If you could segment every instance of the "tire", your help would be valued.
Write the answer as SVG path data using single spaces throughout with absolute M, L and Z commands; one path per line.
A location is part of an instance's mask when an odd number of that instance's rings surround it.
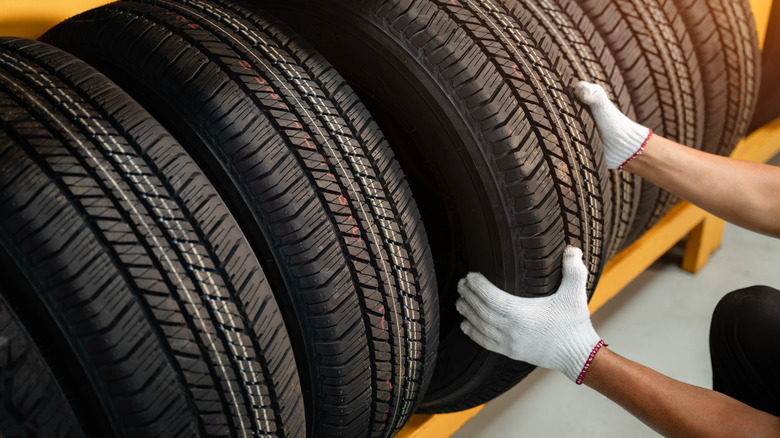
M 690 34 L 672 0 L 576 0 L 601 34 L 609 49 L 613 54 L 626 83 L 635 106 L 637 122 L 651 128 L 656 133 L 691 147 L 702 149 L 705 130 L 705 121 L 718 109 L 706 104 L 701 71 Z M 634 241 L 661 218 L 676 201 L 670 194 L 649 183 L 643 182 L 639 201 L 639 208 L 622 246 L 626 246 Z
M 705 132 L 702 149 L 710 153 L 728 156 L 746 132 L 756 106 L 760 71 L 760 56 L 755 25 L 749 2 L 741 0 L 673 0 L 688 31 L 698 60 L 702 76 L 706 113 L 704 122 Z M 646 231 L 658 222 L 675 203 L 679 202 L 679 197 L 663 193 L 644 229 Z
M 602 86 L 618 108 L 630 118 L 635 119 L 636 115 L 627 86 L 612 54 L 590 20 L 574 0 L 542 0 L 540 1 L 504 1 L 515 16 L 530 14 L 541 24 L 552 37 L 552 41 L 566 59 L 575 78 L 596 83 Z M 610 230 L 609 245 L 604 259 L 609 260 L 624 244 L 630 227 L 638 211 L 642 180 L 628 172 L 609 171 L 609 177 L 612 188 L 612 220 Z
M 67 397 L 55 379 L 49 366 L 22 323 L 4 298 L 0 295 L 0 432 L 2 436 L 25 437 L 81 437 L 85 436 L 68 401 Z
M 590 273 L 589 284 L 592 288 L 603 264 L 611 214 L 606 171 L 599 151 L 597 134 L 589 114 L 564 93 L 573 78 L 559 50 L 547 41 L 545 31 L 530 15 L 516 20 L 501 4 L 475 5 L 469 2 L 433 1 L 332 1 L 282 1 L 267 6 L 311 41 L 354 86 L 391 141 L 420 206 L 431 238 L 442 306 L 442 340 L 433 380 L 420 409 L 425 412 L 447 412 L 478 405 L 505 391 L 532 370 L 530 366 L 481 349 L 460 331 L 454 306 L 456 281 L 470 270 L 482 272 L 499 287 L 528 297 L 552 294 L 559 285 L 561 255 L 566 243 L 582 247 Z
M 746 0 L 674 0 L 677 8 L 688 29 L 699 60 L 704 86 L 704 91 L 709 109 L 705 121 L 705 136 L 703 149 L 709 152 L 726 156 L 730 153 L 747 131 L 757 100 L 760 81 L 760 54 L 755 22 L 752 15 L 750 3 Z
M 126 1 L 85 13 L 55 27 L 43 38 L 89 60 L 128 90 L 158 117 L 185 144 L 217 185 L 263 260 L 293 331 L 297 357 L 307 394 L 306 403 L 311 436 L 390 436 L 399 430 L 415 410 L 430 380 L 438 342 L 438 305 L 432 259 L 420 217 L 405 179 L 379 129 L 336 71 L 301 40 L 275 22 L 235 1 Z
M 3 127 L 0 133 L 0 259 L 8 272 L 7 297 L 23 319 L 36 322 L 33 339 L 64 368 L 59 383 L 74 396 L 71 402 L 85 432 L 92 436 L 229 436 L 262 432 L 274 436 L 304 436 L 301 391 L 283 322 L 259 264 L 217 193 L 183 150 L 140 106 L 95 70 L 62 51 L 39 42 L 7 38 L 0 43 L 0 115 Z

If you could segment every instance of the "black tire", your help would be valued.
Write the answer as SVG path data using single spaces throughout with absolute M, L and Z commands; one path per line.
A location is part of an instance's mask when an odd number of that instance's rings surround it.
M 517 17 L 521 14 L 531 14 L 550 34 L 554 43 L 566 59 L 575 78 L 596 83 L 602 86 L 616 106 L 630 118 L 635 120 L 636 116 L 629 92 L 617 63 L 612 54 L 590 20 L 584 13 L 575 0 L 541 0 L 539 1 L 504 1 Z M 605 257 L 607 261 L 623 246 L 630 228 L 638 211 L 642 180 L 629 172 L 609 171 L 609 177 L 612 187 L 612 220 L 610 230 L 609 244 Z
M 81 437 L 85 436 L 68 401 L 67 397 L 55 379 L 49 366 L 22 323 L 1 294 L 0 297 L 0 434 L 5 437 Z
M 285 1 L 268 5 L 320 49 L 355 87 L 388 136 L 410 181 L 430 233 L 442 304 L 442 342 L 431 387 L 421 405 L 421 411 L 436 412 L 459 410 L 482 403 L 507 390 L 531 370 L 530 366 L 481 349 L 460 332 L 454 306 L 456 281 L 469 270 L 481 271 L 501 288 L 529 297 L 553 293 L 559 284 L 561 255 L 566 243 L 582 246 L 590 273 L 589 284 L 592 288 L 603 266 L 610 215 L 607 176 L 591 116 L 563 92 L 573 79 L 563 57 L 533 17 L 514 18 L 502 5 L 476 6 L 471 2 L 431 1 Z
M 598 29 L 615 58 L 627 85 L 636 111 L 636 120 L 661 135 L 691 147 L 702 149 L 705 130 L 705 122 L 709 113 L 718 112 L 717 108 L 706 104 L 700 68 L 689 31 L 671 0 L 576 0 Z M 639 208 L 622 246 L 626 246 L 642 235 L 647 228 L 658 221 L 674 203 L 670 194 L 649 183 L 643 182 L 639 201 Z M 714 127 L 721 132 L 722 128 Z
M 304 436 L 302 396 L 290 345 L 279 311 L 258 262 L 239 229 L 211 185 L 180 146 L 144 110 L 104 76 L 72 56 L 40 42 L 6 38 L 0 45 L 0 141 L 0 255 L 8 275 L 7 297 L 22 318 L 37 323 L 32 336 L 64 369 L 58 382 L 73 395 L 71 403 L 86 433 L 93 436 L 226 436 L 261 433 L 277 436 Z
M 742 0 L 674 0 L 677 9 L 688 30 L 697 58 L 702 77 L 705 102 L 704 137 L 701 149 L 714 154 L 728 155 L 746 132 L 756 105 L 760 72 L 760 56 L 755 25 L 749 2 Z M 680 198 L 663 191 L 643 231 L 647 231 L 659 221 Z
M 747 131 L 757 100 L 760 81 L 760 53 L 755 22 L 752 15 L 750 2 L 746 0 L 674 0 L 678 10 L 689 31 L 701 68 L 704 92 L 709 109 L 705 121 L 705 133 L 703 149 L 714 154 L 728 155 Z
M 308 394 L 306 401 L 312 436 L 392 436 L 413 413 L 430 380 L 438 342 L 438 306 L 432 260 L 420 217 L 399 167 L 378 129 L 349 87 L 324 59 L 279 24 L 235 1 L 126 1 L 85 13 L 56 26 L 43 38 L 89 60 L 133 94 L 181 139 L 215 182 L 264 260 L 291 326 L 295 328 L 296 355 Z

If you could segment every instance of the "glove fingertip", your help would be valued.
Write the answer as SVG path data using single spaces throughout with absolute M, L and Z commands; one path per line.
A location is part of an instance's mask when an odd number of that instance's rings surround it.
M 460 328 L 462 332 L 471 338 L 471 334 L 473 327 L 471 323 L 467 320 L 461 321 Z
M 459 279 L 456 288 L 458 292 L 458 293 L 462 294 L 463 292 L 467 287 L 466 283 L 467 281 L 466 277 Z
M 455 303 L 455 305 L 456 311 L 458 311 L 462 316 L 463 314 L 463 310 L 465 301 L 464 298 L 458 298 Z
M 574 274 L 578 271 L 583 271 L 587 272 L 583 259 L 583 254 L 581 249 L 573 246 L 569 246 L 564 250 L 563 259 L 563 267 L 564 273 Z
M 581 258 L 582 256 L 582 251 L 579 247 L 571 245 L 568 245 L 564 250 L 564 257 L 573 258 Z
M 482 274 L 477 272 L 473 272 L 468 274 L 467 279 L 468 285 L 474 290 L 479 292 L 483 292 L 489 290 L 487 289 L 496 288 L 496 286 Z
M 476 281 L 481 281 L 479 280 L 486 278 L 481 273 L 477 272 L 469 272 L 464 278 L 465 282 L 472 283 Z
M 575 83 L 573 87 L 575 96 L 581 101 L 586 104 L 590 105 L 598 101 L 597 97 L 598 93 L 598 89 L 599 85 L 585 81 L 580 80 L 579 82 Z
M 573 85 L 574 88 L 577 89 L 582 89 L 589 86 L 593 85 L 595 85 L 590 82 L 585 80 L 577 80 Z

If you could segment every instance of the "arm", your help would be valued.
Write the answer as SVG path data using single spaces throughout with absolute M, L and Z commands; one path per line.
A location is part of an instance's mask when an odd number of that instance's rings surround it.
M 580 81 L 573 89 L 580 100 L 589 105 L 601 136 L 608 168 L 627 170 L 727 221 L 752 230 L 775 237 L 780 236 L 780 168 L 764 164 L 737 160 L 703 152 L 689 148 L 657 135 L 650 134 L 649 129 L 630 120 L 614 106 L 600 86 Z
M 624 358 L 606 349 L 591 325 L 586 296 L 587 269 L 582 261 L 580 250 L 570 247 L 564 252 L 562 284 L 555 294 L 546 297 L 528 298 L 513 296 L 499 289 L 480 274 L 471 273 L 457 284 L 460 297 L 455 306 L 466 319 L 461 325 L 463 332 L 486 349 L 535 365 L 558 370 L 573 381 L 580 381 L 609 398 L 663 435 L 675 437 L 780 437 L 780 419 L 755 409 L 717 392 L 679 382 Z
M 764 164 L 738 160 L 707 153 L 683 146 L 665 138 L 655 135 L 649 140 L 643 153 L 625 165 L 624 169 L 633 173 L 725 220 L 751 230 L 775 237 L 780 237 L 780 168 Z
M 594 389 L 618 404 L 660 434 L 667 437 L 729 437 L 750 437 L 755 438 L 780 436 L 780 418 L 755 409 L 720 393 L 677 381 L 602 348 L 596 355 L 584 380 L 584 384 Z

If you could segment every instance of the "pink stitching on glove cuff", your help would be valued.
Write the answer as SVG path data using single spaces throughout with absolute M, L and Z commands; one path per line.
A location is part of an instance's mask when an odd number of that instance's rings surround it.
M 588 370 L 597 352 L 603 347 L 608 345 L 602 340 L 600 340 L 593 349 L 584 365 L 582 370 L 575 382 L 577 385 L 581 385 L 583 381 L 584 377 Z
M 623 170 L 625 165 L 626 165 L 635 158 L 642 153 L 651 137 L 652 137 L 653 133 L 652 129 L 648 128 L 649 132 L 647 137 L 644 141 L 640 147 L 635 153 L 619 166 L 617 170 L 621 171 Z

